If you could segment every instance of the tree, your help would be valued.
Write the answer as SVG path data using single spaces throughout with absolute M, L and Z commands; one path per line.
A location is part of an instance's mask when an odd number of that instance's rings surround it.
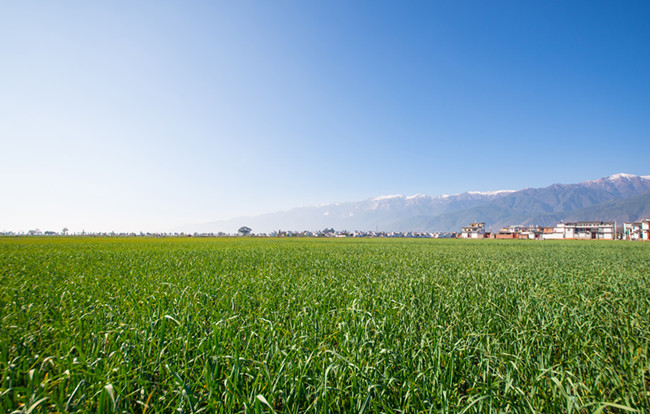
M 239 228 L 238 232 L 244 236 L 246 236 L 250 234 L 252 230 L 252 229 L 246 226 L 243 226 Z
M 68 235 L 67 234 L 69 230 L 67 227 L 64 227 L 62 230 L 62 234 L 64 235 Z

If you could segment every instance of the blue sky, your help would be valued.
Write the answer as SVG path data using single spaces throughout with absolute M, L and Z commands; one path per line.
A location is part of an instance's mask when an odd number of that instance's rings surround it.
M 473 190 L 517 189 L 578 182 L 620 172 L 650 174 L 647 155 L 650 120 L 650 3 L 641 1 L 529 2 L 246 1 L 228 2 L 13 2 L 0 4 L 0 230 L 24 231 L 32 228 L 81 231 L 163 231 L 180 225 L 283 210 L 302 205 L 359 200 L 385 194 L 450 194 Z

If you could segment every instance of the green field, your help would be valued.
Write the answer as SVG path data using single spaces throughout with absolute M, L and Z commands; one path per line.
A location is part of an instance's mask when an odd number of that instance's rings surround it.
M 650 412 L 650 244 L 626 242 L 413 240 L 409 239 L 186 239 L 0 238 L 0 411 L 39 412 L 404 412 Z

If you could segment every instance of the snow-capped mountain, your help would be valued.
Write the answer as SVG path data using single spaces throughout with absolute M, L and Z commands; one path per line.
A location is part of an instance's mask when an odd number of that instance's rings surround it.
M 268 233 L 278 229 L 299 231 L 308 230 L 314 231 L 326 228 L 334 228 L 340 230 L 364 230 L 401 231 L 403 220 L 412 217 L 433 216 L 466 209 L 483 204 L 512 193 L 514 191 L 498 191 L 494 192 L 468 192 L 460 194 L 432 196 L 419 194 L 407 196 L 403 195 L 384 195 L 361 201 L 328 204 L 295 208 L 287 211 L 252 217 L 248 217 L 195 225 L 184 226 L 177 230 L 188 232 L 234 232 L 244 223 L 256 232 Z
M 650 215 L 650 206 L 642 196 L 650 191 L 650 176 L 640 176 L 629 174 L 616 174 L 610 176 L 575 184 L 554 184 L 544 188 L 482 192 L 470 191 L 453 195 L 384 195 L 361 201 L 329 204 L 296 208 L 288 211 L 202 224 L 184 226 L 180 231 L 193 232 L 234 232 L 239 226 L 246 225 L 258 233 L 279 230 L 321 230 L 325 228 L 334 228 L 338 230 L 425 231 L 458 231 L 460 227 L 474 220 L 486 222 L 489 227 L 497 231 L 501 226 L 521 224 L 551 225 L 562 219 L 590 220 L 594 219 L 611 220 L 634 220 Z
M 598 189 L 609 192 L 613 195 L 617 195 L 621 198 L 627 198 L 636 195 L 640 192 L 648 191 L 648 184 L 650 181 L 650 175 L 640 176 L 630 174 L 620 173 L 609 176 L 584 182 L 579 185 L 593 189 Z

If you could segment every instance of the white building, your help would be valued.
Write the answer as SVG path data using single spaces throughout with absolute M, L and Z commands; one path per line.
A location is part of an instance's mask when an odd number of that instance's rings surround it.
M 615 237 L 615 222 L 589 221 L 584 222 L 564 223 L 560 223 L 554 228 L 552 233 L 544 233 L 542 236 L 543 239 L 590 239 L 613 240 Z
M 565 237 L 565 225 L 564 223 L 560 223 L 555 227 L 554 227 L 550 233 L 545 231 L 542 235 L 541 237 L 543 240 L 564 239 Z
M 485 238 L 485 223 L 474 222 L 469 224 L 469 225 L 462 228 L 461 238 L 470 238 L 472 239 Z
M 536 226 L 527 226 L 515 225 L 500 229 L 498 233 L 494 234 L 493 237 L 497 239 L 535 239 L 543 232 L 543 228 Z
M 624 223 L 624 232 L 623 237 L 627 240 L 650 240 L 650 217 L 639 222 L 628 223 Z

